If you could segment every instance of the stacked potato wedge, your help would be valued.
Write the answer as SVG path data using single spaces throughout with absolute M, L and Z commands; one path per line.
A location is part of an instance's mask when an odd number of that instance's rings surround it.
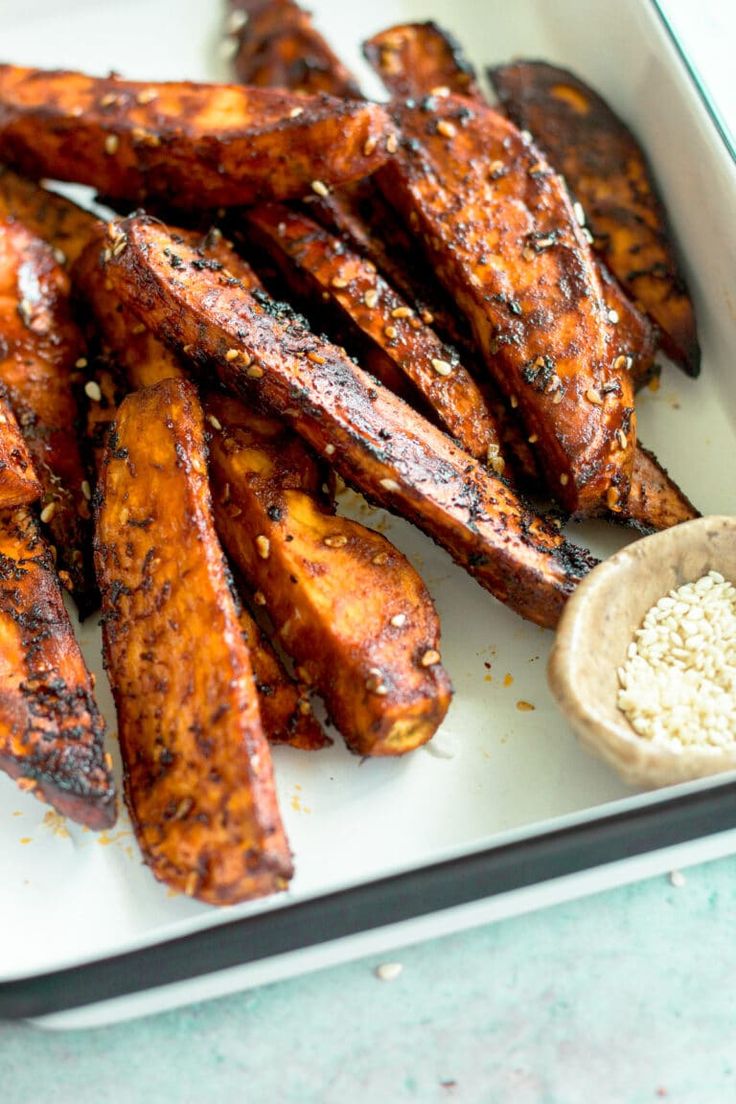
M 496 598 L 536 625 L 554 629 L 567 598 L 596 561 L 561 533 L 560 516 L 598 517 L 648 530 L 675 525 L 698 513 L 637 436 L 635 391 L 651 379 L 659 341 L 693 375 L 699 364 L 693 314 L 652 176 L 637 142 L 604 102 L 570 73 L 527 61 L 492 71 L 504 111 L 489 105 L 458 44 L 434 24 L 406 24 L 381 31 L 364 49 L 392 97 L 387 106 L 372 104 L 308 16 L 293 0 L 233 0 L 229 16 L 237 84 L 158 83 L 0 64 L 0 267 L 0 634 L 4 667 L 0 698 L 0 766 L 62 812 L 96 829 L 114 821 L 116 799 L 92 683 L 61 600 L 63 584 L 86 615 L 101 595 L 104 653 L 117 711 L 125 797 L 145 861 L 159 881 L 210 904 L 230 904 L 286 888 L 294 867 L 278 807 L 270 744 L 314 751 L 331 743 L 311 706 L 315 694 L 350 750 L 362 756 L 401 756 L 432 739 L 453 696 L 432 596 L 414 567 L 384 536 L 341 514 L 334 493 L 336 478 L 421 529 Z M 44 187 L 41 177 L 90 185 L 122 214 L 108 222 Z M 530 506 L 524 494 L 549 503 L 548 515 Z

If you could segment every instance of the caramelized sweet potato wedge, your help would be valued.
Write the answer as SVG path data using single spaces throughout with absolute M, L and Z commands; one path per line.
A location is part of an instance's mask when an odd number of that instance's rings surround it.
M 460 362 L 455 351 L 447 347 L 376 271 L 374 266 L 300 212 L 275 204 L 256 207 L 246 215 L 249 232 L 276 262 L 289 288 L 319 307 L 327 303 L 337 315 L 338 325 L 362 340 L 370 350 L 369 366 L 377 377 L 394 391 L 394 377 L 398 375 L 400 385 L 409 382 L 409 401 L 418 399 L 436 422 L 450 434 L 466 452 L 502 473 L 504 465 L 496 423 L 477 384 Z
M 58 263 L 72 265 L 88 243 L 95 229 L 105 225 L 97 217 L 73 202 L 27 178 L 19 175 L 0 165 L 0 217 L 15 219 L 26 227 L 31 233 L 47 242 L 54 250 L 54 256 Z
M 409 518 L 441 544 L 488 590 L 523 616 L 548 627 L 555 624 L 567 596 L 595 561 L 534 515 L 503 482 L 461 451 L 442 433 L 346 358 L 337 348 L 313 334 L 300 316 L 259 291 L 248 294 L 216 272 L 193 266 L 198 255 L 183 245 L 175 248 L 181 264 L 174 270 L 167 255 L 175 246 L 164 228 L 143 215 L 116 222 L 110 233 L 121 244 L 106 263 L 106 273 L 120 297 L 133 308 L 155 334 L 187 354 L 203 376 L 218 377 L 227 389 L 282 416 L 319 454 L 326 455 L 342 477 L 372 500 Z
M 237 40 L 237 51 L 234 56 L 233 65 L 239 81 L 246 85 L 262 87 L 279 87 L 307 94 L 327 93 L 340 98 L 357 99 L 361 96 L 358 84 L 313 25 L 311 15 L 291 0 L 231 0 L 228 29 Z
M 387 159 L 396 135 L 384 109 L 377 105 L 322 96 L 309 98 L 277 90 L 176 82 L 147 84 L 61 71 L 47 71 L 0 65 L 0 157 L 32 177 L 46 176 L 92 185 L 102 194 L 137 201 L 150 197 L 176 207 L 210 208 L 305 195 L 315 181 L 319 190 L 369 174 Z
M 640 444 L 636 451 L 630 492 L 627 500 L 622 503 L 617 518 L 644 532 L 659 531 L 698 517 L 700 514 L 652 453 Z
M 581 514 L 592 513 L 603 502 L 614 505 L 627 495 L 636 441 L 632 383 L 621 358 L 611 356 L 608 318 L 598 274 L 561 178 L 554 173 L 539 151 L 510 123 L 487 106 L 449 95 L 394 105 L 394 114 L 405 135 L 400 154 L 378 175 L 382 186 L 421 239 L 443 282 L 467 316 L 496 383 L 518 409 L 537 447 L 548 486 L 568 511 Z
M 481 103 L 485 100 L 472 67 L 465 58 L 461 48 L 454 38 L 435 23 L 396 25 L 370 39 L 364 46 L 365 55 L 394 97 L 420 100 L 436 91 L 462 94 Z M 642 386 L 651 377 L 659 332 L 629 298 L 604 264 L 598 261 L 603 297 L 615 327 L 610 333 L 613 358 L 623 355 L 636 387 Z M 550 156 L 550 162 L 555 169 L 559 168 Z
M 0 387 L 0 509 L 30 504 L 41 498 L 43 491 L 34 469 L 31 457 L 4 389 Z M 2 326 L 2 316 L 0 307 L 0 347 L 3 341 Z
M 400 99 L 419 98 L 441 90 L 481 100 L 483 96 L 473 68 L 466 60 L 461 45 L 447 32 L 432 21 L 423 23 L 399 24 L 378 33 L 363 44 L 363 54 L 394 97 Z
M 262 731 L 250 658 L 240 629 L 222 553 L 214 531 L 207 477 L 203 414 L 192 383 L 171 379 L 126 397 L 120 408 L 100 475 L 95 557 L 103 603 L 103 645 L 117 710 L 127 801 L 143 856 L 157 878 L 173 888 L 213 904 L 232 903 L 284 889 L 293 869 L 278 811 L 268 745 Z
M 666 214 L 644 152 L 629 129 L 598 94 L 568 71 L 541 61 L 521 61 L 489 70 L 489 75 L 504 110 L 519 127 L 527 129 L 566 179 L 571 189 L 584 208 L 594 241 L 613 273 L 635 300 L 642 304 L 661 329 L 664 350 L 690 375 L 698 375 L 700 360 L 694 311 L 678 262 Z
M 95 587 L 89 551 L 91 539 L 88 478 L 81 457 L 76 431 L 78 415 L 71 379 L 77 365 L 86 365 L 84 340 L 71 315 L 69 278 L 56 261 L 51 247 L 28 231 L 20 222 L 0 218 L 0 378 L 7 391 L 33 461 L 33 466 L 43 489 L 41 517 L 58 552 L 61 580 L 74 597 L 82 617 L 95 606 Z
M 384 537 L 346 518 L 335 516 L 320 500 L 320 468 L 300 440 L 279 421 L 254 414 L 238 400 L 212 392 L 204 404 L 211 421 L 222 427 L 213 434 L 210 466 L 217 529 L 233 563 L 253 582 L 285 649 L 296 661 L 298 674 L 322 696 L 333 721 L 351 749 L 361 755 L 399 755 L 419 746 L 433 736 L 450 703 L 451 686 L 439 658 L 439 622 L 431 599 L 420 577 L 407 561 Z
M 72 820 L 94 829 L 109 828 L 117 818 L 110 756 L 104 752 L 104 722 L 94 698 L 93 679 L 86 666 L 66 612 L 50 552 L 31 513 L 26 508 L 0 511 L 0 767 L 25 788 Z

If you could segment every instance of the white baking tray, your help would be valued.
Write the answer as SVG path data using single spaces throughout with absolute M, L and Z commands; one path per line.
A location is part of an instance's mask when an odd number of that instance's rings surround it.
M 736 775 L 651 794 L 631 794 L 604 765 L 586 756 L 553 705 L 544 676 L 551 635 L 509 613 L 412 527 L 347 496 L 343 508 L 385 532 L 417 565 L 437 601 L 443 624 L 443 657 L 457 691 L 447 720 L 431 745 L 399 761 L 360 761 L 340 746 L 312 755 L 281 747 L 274 752 L 279 796 L 298 871 L 286 895 L 220 911 L 169 893 L 143 867 L 127 818 L 102 835 L 70 825 L 0 776 L 0 1016 L 43 1017 L 53 1027 L 100 1023 L 257 983 L 359 953 L 520 910 L 734 848 Z M 659 392 L 644 391 L 639 406 L 640 437 L 653 449 L 703 513 L 736 513 L 736 279 L 736 166 L 657 8 L 647 0 L 555 0 L 466 0 L 376 0 L 363 6 L 318 0 L 310 3 L 322 28 L 371 94 L 383 94 L 358 54 L 362 38 L 398 19 L 434 18 L 455 33 L 478 68 L 518 55 L 546 58 L 569 66 L 593 84 L 634 127 L 652 159 L 681 245 L 696 304 L 703 354 L 703 376 L 694 382 L 666 364 Z M 221 10 L 207 0 L 27 1 L 20 7 L 0 2 L 2 60 L 103 72 L 112 69 L 132 78 L 223 78 L 228 72 L 218 49 Z M 115 719 L 99 658 L 99 635 L 93 619 L 79 630 L 110 726 L 113 754 Z M 603 557 L 632 537 L 609 526 L 588 524 L 570 533 Z

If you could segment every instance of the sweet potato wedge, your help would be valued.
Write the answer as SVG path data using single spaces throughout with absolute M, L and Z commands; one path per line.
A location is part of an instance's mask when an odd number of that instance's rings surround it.
M 445 91 L 481 100 L 483 96 L 473 68 L 466 60 L 461 45 L 448 33 L 432 21 L 419 24 L 399 24 L 378 33 L 363 43 L 363 54 L 396 99 L 418 98 L 438 92 Z
M 410 401 L 420 399 L 422 408 L 474 458 L 489 462 L 496 472 L 503 472 L 504 464 L 496 423 L 477 384 L 456 356 L 375 270 L 374 266 L 300 212 L 275 204 L 256 207 L 246 214 L 250 235 L 276 262 L 289 288 L 320 307 L 326 303 L 337 314 L 339 327 L 360 338 L 371 349 L 370 368 L 392 391 L 395 374 L 405 386 L 408 380 Z
M 78 412 L 73 393 L 72 376 L 76 365 L 86 365 L 84 340 L 71 315 L 69 279 L 54 257 L 52 248 L 29 232 L 20 222 L 0 218 L 0 330 L 3 338 L 0 353 L 0 378 L 7 391 L 33 461 L 33 465 L 43 489 L 41 517 L 58 552 L 61 580 L 75 599 L 82 617 L 96 606 L 96 594 L 89 549 L 91 544 L 89 488 L 76 434 Z
M 645 155 L 631 131 L 598 94 L 570 72 L 544 62 L 521 61 L 489 70 L 489 75 L 504 110 L 519 127 L 527 129 L 566 179 L 572 191 L 584 207 L 594 241 L 613 273 L 635 300 L 640 302 L 660 327 L 664 349 L 689 375 L 698 375 L 700 360 L 694 311 L 678 262 L 666 214 Z
M 41 498 L 43 491 L 34 469 L 31 457 L 21 432 L 4 388 L 0 387 L 0 510 L 29 504 Z M 2 323 L 2 308 L 0 305 L 0 350 L 3 342 Z
M 53 247 L 55 259 L 62 265 L 72 265 L 89 241 L 96 228 L 104 226 L 101 220 L 75 203 L 27 178 L 19 175 L 0 165 L 0 217 L 15 219 L 21 223 L 33 234 Z
M 94 557 L 102 594 L 104 652 L 117 709 L 127 802 L 143 856 L 157 878 L 170 886 L 212 904 L 227 904 L 283 889 L 292 873 L 291 859 L 278 812 L 269 750 L 261 726 L 251 663 L 239 626 L 222 553 L 213 528 L 207 475 L 203 417 L 193 384 L 171 379 L 128 396 L 121 405 L 101 471 Z
M 187 354 L 202 376 L 217 376 L 229 390 L 280 415 L 320 454 L 326 455 L 342 477 L 374 501 L 409 518 L 441 544 L 486 588 L 522 615 L 542 625 L 555 625 L 567 595 L 595 561 L 587 553 L 566 541 L 531 512 L 504 483 L 462 452 L 443 434 L 356 366 L 335 347 L 313 334 L 301 317 L 261 292 L 245 293 L 219 273 L 192 267 L 198 256 L 184 246 L 175 246 L 165 229 L 144 216 L 135 216 L 112 225 L 111 237 L 120 244 L 106 263 L 106 272 L 119 296 L 133 308 L 155 334 Z M 175 271 L 165 250 L 180 257 Z
M 473 68 L 465 58 L 462 49 L 453 37 L 434 23 L 396 25 L 375 36 L 364 45 L 364 53 L 394 97 L 420 100 L 438 90 L 462 94 L 481 103 L 485 102 Z M 636 387 L 642 386 L 651 377 L 659 332 L 628 297 L 604 264 L 598 261 L 603 295 L 611 319 L 616 319 L 611 335 L 611 357 L 624 356 Z M 559 168 L 550 156 L 550 162 L 555 169 Z
M 71 819 L 95 829 L 109 828 L 117 818 L 110 756 L 104 752 L 104 722 L 94 699 L 92 675 L 88 672 L 65 609 L 50 550 L 42 538 L 35 520 L 25 507 L 0 512 L 0 756 L 0 766 L 23 787 Z
M 358 84 L 313 25 L 311 15 L 290 0 L 230 0 L 231 13 L 227 29 L 236 38 L 237 44 L 233 65 L 239 81 L 246 85 L 262 87 L 279 87 L 307 94 L 327 93 L 340 98 L 357 99 L 361 96 Z
M 370 173 L 386 160 L 397 138 L 385 111 L 378 105 L 321 96 L 310 98 L 277 90 L 177 82 L 148 84 L 62 71 L 55 72 L 0 65 L 0 157 L 27 174 L 89 184 L 105 195 L 137 201 L 150 197 L 176 207 L 210 208 L 305 195 L 315 182 L 319 191 Z
M 319 501 L 320 468 L 298 438 L 279 421 L 253 414 L 238 400 L 212 392 L 205 400 L 206 413 L 222 428 L 213 433 L 210 465 L 216 525 L 232 561 L 253 582 L 285 649 L 296 661 L 298 674 L 322 696 L 333 721 L 351 749 L 361 755 L 399 755 L 411 750 L 431 738 L 449 708 L 450 682 L 439 661 L 439 622 L 430 596 L 414 568 L 384 537 L 346 518 L 336 516 Z
M 700 516 L 697 510 L 651 452 L 639 444 L 635 453 L 634 466 L 629 496 L 621 505 L 617 520 L 625 522 L 642 532 L 648 533 L 665 529 Z

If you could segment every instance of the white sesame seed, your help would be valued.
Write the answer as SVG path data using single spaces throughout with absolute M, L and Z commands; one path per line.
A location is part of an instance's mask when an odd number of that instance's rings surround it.
M 97 402 L 101 401 L 102 397 L 101 389 L 96 381 L 90 380 L 85 384 L 84 389 L 85 393 L 92 401 Z
M 431 361 L 433 369 L 436 373 L 442 376 L 448 376 L 452 373 L 453 368 L 451 363 L 441 359 L 435 358 Z
M 422 656 L 420 660 L 421 667 L 430 667 L 439 664 L 441 660 L 440 653 L 434 649 L 428 649 Z
M 387 962 L 379 965 L 375 970 L 375 975 L 379 980 L 389 982 L 396 980 L 404 970 L 402 964 L 395 962 Z
M 258 535 L 255 540 L 256 549 L 258 554 L 261 559 L 268 559 L 270 555 L 270 539 L 264 535 Z
M 366 291 L 363 297 L 364 304 L 370 309 L 373 309 L 377 305 L 379 294 L 376 289 L 371 289 Z
M 326 455 L 330 456 L 335 453 L 335 447 L 331 442 L 325 445 L 324 451 Z
M 84 497 L 87 501 L 91 500 L 92 495 L 90 483 L 84 479 L 81 484 L 81 490 Z
M 401 613 L 393 616 L 390 620 L 390 624 L 394 627 L 401 628 L 406 624 L 407 618 L 406 614 Z
M 437 122 L 436 128 L 438 133 L 445 137 L 450 138 L 454 137 L 457 132 L 455 125 L 448 120 L 442 119 Z
M 304 110 L 302 107 L 295 107 L 290 111 L 289 116 L 291 118 L 296 118 L 303 114 Z
M 217 417 L 212 414 L 208 414 L 207 419 L 208 423 L 216 430 L 218 431 L 222 429 L 222 425 Z
M 575 202 L 573 208 L 576 219 L 580 225 L 584 227 L 586 219 L 584 209 L 580 202 Z
M 616 324 L 619 322 L 620 318 L 618 311 L 612 308 L 607 311 L 608 321 L 612 324 Z
M 682 888 L 686 883 L 686 879 L 684 874 L 678 870 L 672 870 L 669 875 L 669 880 L 671 885 L 676 888 Z
M 43 523 L 47 523 L 51 521 L 57 510 L 57 503 L 53 501 L 45 506 L 41 511 L 40 515 L 40 519 Z
M 119 139 L 117 135 L 114 134 L 110 134 L 105 137 L 104 146 L 105 152 L 110 155 L 114 154 L 117 152 L 119 145 Z
M 329 188 L 320 180 L 313 180 L 311 183 L 312 190 L 318 195 L 324 198 L 329 195 Z
M 229 14 L 226 23 L 227 32 L 232 35 L 237 34 L 246 24 L 249 18 L 248 13 L 240 9 L 236 9 Z
M 395 480 L 388 478 L 386 478 L 379 481 L 380 486 L 386 490 L 392 492 L 396 492 L 401 489 L 399 484 Z
M 398 148 L 398 140 L 396 134 L 390 134 L 386 142 L 386 149 L 388 153 L 393 154 L 397 152 Z
M 158 94 L 156 90 L 150 88 L 141 91 L 136 97 L 137 104 L 146 105 L 152 102 L 157 98 Z

